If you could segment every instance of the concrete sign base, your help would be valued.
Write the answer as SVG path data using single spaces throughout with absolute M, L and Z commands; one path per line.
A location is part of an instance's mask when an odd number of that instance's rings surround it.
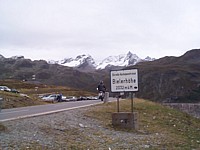
M 137 130 L 139 128 L 138 117 L 139 119 L 138 112 L 115 112 L 117 113 L 113 113 L 112 116 L 112 122 L 113 126 L 116 126 L 124 128 L 135 129 Z

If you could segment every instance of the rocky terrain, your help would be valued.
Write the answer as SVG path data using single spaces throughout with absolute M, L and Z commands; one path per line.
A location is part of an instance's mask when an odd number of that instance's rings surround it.
M 114 112 L 116 105 L 111 103 L 78 109 L 71 110 L 47 115 L 4 122 L 0 123 L 5 126 L 5 130 L 0 130 L 0 149 L 5 150 L 16 149 L 14 150 L 22 149 L 26 149 L 39 150 L 37 149 L 56 150 L 58 149 L 63 150 L 72 150 L 76 149 L 91 150 L 118 150 L 125 149 L 129 150 L 152 149 L 161 149 L 165 150 L 170 149 L 192 149 L 196 150 L 200 148 L 199 133 L 200 131 L 199 120 L 178 111 L 164 107 L 158 104 L 142 100 L 135 100 L 134 110 L 139 113 L 139 128 L 137 131 L 132 129 L 124 129 L 112 126 L 111 121 L 111 114 Z M 128 111 L 129 101 L 124 101 L 120 103 L 121 105 L 121 110 Z
M 92 149 L 107 150 L 111 149 L 115 150 L 124 149 L 142 149 L 157 145 L 161 139 L 161 136 L 164 140 L 164 135 L 156 134 L 145 135 L 134 133 L 127 133 L 127 132 L 111 130 L 107 128 L 100 122 L 94 119 L 89 118 L 84 116 L 85 108 L 80 110 L 73 110 L 65 112 L 49 115 L 37 117 L 11 121 L 3 123 L 7 127 L 7 131 L 0 134 L 1 141 L 0 142 L 0 147 L 2 150 L 7 149 L 49 149 L 53 150 L 62 149 Z

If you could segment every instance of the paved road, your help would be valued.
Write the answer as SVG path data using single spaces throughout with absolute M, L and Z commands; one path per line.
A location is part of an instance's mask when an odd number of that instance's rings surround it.
M 89 100 L 85 101 L 81 101 L 69 102 L 65 102 L 53 104 L 42 105 L 25 107 L 9 109 L 3 109 L 0 113 L 0 122 L 12 120 L 23 118 L 36 116 L 48 114 L 64 111 L 77 108 L 85 107 L 95 105 L 101 103 L 103 103 L 99 100 Z M 113 101 L 117 99 L 110 98 L 109 101 Z

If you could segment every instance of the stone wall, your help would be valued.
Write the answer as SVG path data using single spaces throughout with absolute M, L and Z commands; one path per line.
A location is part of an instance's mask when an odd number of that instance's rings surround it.
M 164 103 L 165 106 L 168 106 L 172 108 L 180 110 L 189 114 L 197 118 L 200 118 L 200 103 Z

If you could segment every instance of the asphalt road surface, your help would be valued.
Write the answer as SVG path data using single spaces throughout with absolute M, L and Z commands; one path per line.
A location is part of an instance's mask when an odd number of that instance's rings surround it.
M 0 115 L 0 122 L 12 120 L 23 118 L 31 117 L 36 116 L 48 114 L 64 111 L 78 108 L 90 106 L 102 103 L 104 103 L 100 100 L 86 100 L 88 101 L 83 101 L 67 102 L 63 102 L 54 104 L 40 105 L 34 106 L 24 107 L 9 109 L 5 109 L 1 110 Z M 109 98 L 109 101 L 114 101 L 117 99 L 111 98 Z

